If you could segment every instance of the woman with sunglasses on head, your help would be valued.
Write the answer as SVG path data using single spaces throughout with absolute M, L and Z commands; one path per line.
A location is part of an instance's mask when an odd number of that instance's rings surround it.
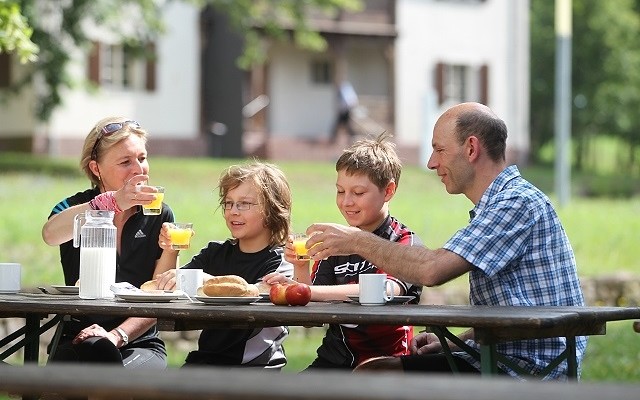
M 169 206 L 163 204 L 161 216 L 148 216 L 143 214 L 140 206 L 153 202 L 156 189 L 146 185 L 149 178 L 149 167 L 146 148 L 147 134 L 136 121 L 120 117 L 109 117 L 98 122 L 91 130 L 85 139 L 82 151 L 80 166 L 91 182 L 91 188 L 66 198 L 54 207 L 42 231 L 43 240 L 49 245 L 59 246 L 61 259 L 66 285 L 75 285 L 79 277 L 80 249 L 73 247 L 73 235 L 74 217 L 88 210 L 109 210 L 115 213 L 113 222 L 117 229 L 117 241 L 116 282 L 128 282 L 137 287 L 161 273 L 176 267 L 178 251 L 159 248 L 158 239 L 163 222 L 173 222 L 174 216 Z M 144 367 L 166 368 L 166 351 L 163 341 L 159 338 L 154 318 L 119 318 L 91 315 L 74 318 L 65 323 L 61 339 L 50 359 L 54 361 L 81 362 L 109 362 L 120 363 L 127 367 Z

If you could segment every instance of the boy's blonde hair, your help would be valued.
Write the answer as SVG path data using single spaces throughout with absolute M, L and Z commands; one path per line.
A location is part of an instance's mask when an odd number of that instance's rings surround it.
M 270 246 L 280 246 L 285 244 L 290 228 L 291 207 L 292 203 L 290 187 L 284 174 L 276 165 L 255 161 L 248 164 L 230 166 L 221 173 L 218 186 L 220 199 L 222 202 L 229 192 L 245 182 L 251 182 L 259 192 L 259 203 L 263 206 L 265 227 L 272 232 Z
M 389 182 L 394 181 L 397 187 L 399 183 L 402 167 L 402 165 L 395 151 L 395 144 L 388 140 L 393 136 L 384 132 L 376 138 L 360 140 L 345 150 L 336 163 L 336 172 L 344 171 L 349 174 L 364 174 L 381 190 L 385 188 Z

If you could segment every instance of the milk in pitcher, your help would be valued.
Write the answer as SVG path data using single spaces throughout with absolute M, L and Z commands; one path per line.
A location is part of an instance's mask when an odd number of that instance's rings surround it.
M 111 284 L 114 283 L 114 278 L 116 274 L 116 251 L 112 248 L 81 248 L 80 253 L 80 284 L 79 297 L 85 299 L 108 298 L 114 297 L 113 293 L 110 289 Z

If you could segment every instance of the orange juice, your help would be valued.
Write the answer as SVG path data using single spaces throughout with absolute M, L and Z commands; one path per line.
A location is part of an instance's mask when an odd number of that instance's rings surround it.
M 174 223 L 172 227 L 169 230 L 169 234 L 172 244 L 172 249 L 178 250 L 181 249 L 188 249 L 190 246 L 190 241 L 192 234 L 192 223 Z
M 295 234 L 293 237 L 293 246 L 296 253 L 296 258 L 299 260 L 309 260 L 310 258 L 307 253 L 306 242 L 309 237 L 304 234 Z
M 162 210 L 162 203 L 164 199 L 164 188 L 160 187 L 156 187 L 159 191 L 156 193 L 154 193 L 156 197 L 152 202 L 143 206 L 143 213 L 146 215 L 160 215 Z

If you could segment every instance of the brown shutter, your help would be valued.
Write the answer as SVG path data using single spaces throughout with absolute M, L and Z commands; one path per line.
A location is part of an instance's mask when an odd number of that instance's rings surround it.
M 145 87 L 147 91 L 156 91 L 156 60 L 157 56 L 156 54 L 155 43 L 148 43 L 147 46 L 146 71 L 146 78 Z
M 2 52 L 0 55 L 0 88 L 5 88 L 10 86 L 11 82 L 11 57 L 9 54 Z
M 88 77 L 89 81 L 98 85 L 100 84 L 100 42 L 92 42 L 91 50 L 90 50 L 88 62 Z
M 479 92 L 480 96 L 479 103 L 489 106 L 488 91 L 489 90 L 488 83 L 488 65 L 482 65 L 479 72 Z
M 443 104 L 445 95 L 444 91 L 445 73 L 445 63 L 437 63 L 435 73 L 435 88 L 437 92 L 438 98 L 438 104 L 441 105 Z

